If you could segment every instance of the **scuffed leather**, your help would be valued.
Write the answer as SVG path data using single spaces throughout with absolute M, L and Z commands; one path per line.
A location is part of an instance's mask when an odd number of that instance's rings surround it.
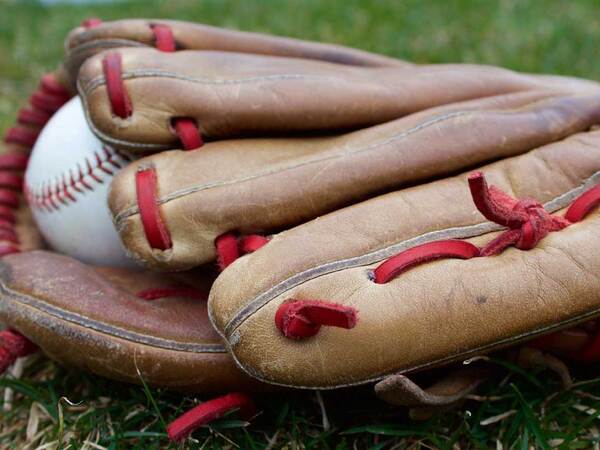
M 209 315 L 240 367 L 256 378 L 281 385 L 330 388 L 352 385 L 458 361 L 597 317 L 600 313 L 600 212 L 596 209 L 580 222 L 548 235 L 529 251 L 510 248 L 499 255 L 468 260 L 445 259 L 421 265 L 406 272 L 386 284 L 376 284 L 370 280 L 370 271 L 388 257 L 420 244 L 443 239 L 464 239 L 481 246 L 495 237 L 501 228 L 486 221 L 473 205 L 465 174 L 390 193 L 343 209 L 281 233 L 257 251 L 238 259 L 217 278 L 209 299 Z M 600 183 L 600 130 L 576 134 L 558 142 L 480 168 L 489 182 L 517 198 L 533 198 L 545 204 L 547 211 L 559 214 L 582 192 Z M 274 318 L 277 308 L 288 299 L 322 300 L 350 306 L 358 310 L 358 323 L 354 329 L 323 327 L 315 337 L 299 340 L 286 339 L 276 327 Z
M 492 160 L 516 155 L 587 129 L 600 121 L 600 96 L 597 91 L 586 94 L 562 94 L 545 91 L 527 91 L 445 106 L 415 114 L 381 125 L 344 135 L 329 137 L 232 140 L 207 144 L 197 151 L 185 152 L 179 151 L 163 152 L 136 161 L 119 173 L 112 183 L 109 202 L 117 229 L 130 255 L 150 268 L 164 270 L 184 270 L 215 259 L 214 239 L 223 233 L 233 231 L 245 234 L 275 232 L 306 221 L 328 212 L 378 194 L 423 181 L 448 175 Z M 162 217 L 173 241 L 173 248 L 165 251 L 152 249 L 147 241 L 140 218 L 136 197 L 135 174 L 143 167 L 155 167 L 158 178 L 158 198 Z M 370 232 L 372 224 L 366 224 L 361 234 Z
M 125 47 L 155 47 L 155 37 L 151 27 L 159 24 L 171 27 L 178 50 L 211 50 L 293 57 L 326 61 L 341 64 L 361 66 L 408 66 L 412 64 L 401 60 L 356 49 L 333 44 L 328 44 L 256 33 L 231 30 L 195 23 L 181 21 L 157 19 L 128 19 L 102 23 L 98 26 L 91 28 L 80 26 L 70 32 L 65 42 L 65 55 L 64 64 L 74 85 L 80 66 L 87 58 L 106 49 Z
M 182 117 L 194 119 L 205 141 L 252 135 L 270 136 L 293 133 L 326 132 L 364 127 L 381 123 L 432 107 L 460 101 L 534 89 L 555 89 L 566 91 L 598 89 L 598 83 L 578 79 L 520 74 L 504 69 L 488 66 L 464 65 L 440 65 L 405 67 L 362 67 L 344 66 L 320 61 L 215 51 L 184 51 L 168 53 L 146 48 L 124 48 L 110 51 L 121 55 L 123 83 L 131 101 L 132 115 L 124 119 L 114 115 L 108 93 L 102 62 L 106 52 L 88 58 L 79 71 L 78 88 L 91 128 L 102 141 L 114 147 L 143 153 L 178 148 L 180 143 L 172 127 L 172 119 Z
M 117 380 L 140 383 L 142 378 L 147 384 L 185 391 L 197 391 L 205 393 L 244 389 L 255 389 L 259 386 L 236 368 L 208 320 L 205 301 L 195 299 L 172 297 L 150 301 L 138 298 L 135 294 L 141 290 L 156 287 L 177 287 L 195 285 L 208 290 L 211 279 L 202 272 L 172 276 L 159 275 L 154 273 L 110 268 L 92 268 L 64 255 L 41 251 L 33 251 L 6 256 L 0 260 L 0 317 L 10 327 L 19 331 L 40 347 L 47 355 L 63 364 L 75 366 Z

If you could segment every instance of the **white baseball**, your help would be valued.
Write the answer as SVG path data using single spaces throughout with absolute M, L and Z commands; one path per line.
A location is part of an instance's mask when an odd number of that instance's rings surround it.
M 33 149 L 25 175 L 26 195 L 29 204 L 40 231 L 51 248 L 87 263 L 104 266 L 135 267 L 135 263 L 127 257 L 112 222 L 107 202 L 109 186 L 112 178 L 119 170 L 130 162 L 130 157 L 103 144 L 93 135 L 86 121 L 80 98 L 75 97 L 62 107 L 51 119 L 43 129 Z

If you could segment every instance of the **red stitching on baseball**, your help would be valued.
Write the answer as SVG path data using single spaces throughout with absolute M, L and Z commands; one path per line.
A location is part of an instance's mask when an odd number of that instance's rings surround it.
M 103 69 L 105 77 L 108 96 L 112 109 L 113 113 L 117 116 L 123 119 L 130 117 L 133 111 L 130 98 L 124 84 L 122 77 L 122 66 L 121 55 L 118 53 L 108 53 L 103 59 Z
M 169 424 L 167 428 L 167 433 L 170 439 L 174 441 L 181 441 L 198 428 L 224 416 L 226 414 L 237 410 L 239 414 L 242 418 L 249 419 L 255 414 L 256 408 L 251 398 L 245 394 L 241 393 L 231 393 L 226 395 L 203 403 L 190 410 Z
M 172 248 L 172 241 L 168 230 L 161 216 L 157 195 L 158 189 L 158 182 L 155 168 L 140 169 L 136 174 L 136 189 L 137 201 L 140 213 L 140 217 L 146 238 L 151 248 L 161 250 L 166 250 Z
M 66 206 L 77 201 L 77 196 L 87 191 L 93 191 L 96 184 L 103 184 L 104 180 L 95 172 L 100 171 L 109 175 L 113 175 L 114 171 L 110 170 L 105 166 L 121 167 L 116 157 L 118 156 L 125 160 L 130 160 L 130 156 L 116 150 L 104 146 L 100 152 L 95 152 L 90 158 L 86 157 L 82 163 L 77 165 L 77 169 L 60 174 L 55 180 L 47 180 L 38 186 L 26 186 L 24 191 L 27 201 L 31 206 L 51 212 L 60 210 L 62 205 Z
M 328 326 L 349 329 L 353 328 L 356 324 L 357 320 L 357 311 L 353 308 L 348 306 L 317 300 L 298 300 L 294 299 L 280 305 L 275 316 L 275 322 L 278 329 L 282 332 L 285 337 L 293 339 L 299 339 L 313 336 L 317 334 L 322 326 Z
M 193 288 L 177 287 L 163 287 L 161 288 L 151 288 L 143 290 L 137 293 L 136 296 L 142 299 L 149 301 L 170 297 L 183 297 L 205 301 L 208 299 L 208 294 L 201 290 Z
M 176 43 L 174 37 L 173 32 L 170 26 L 162 24 L 154 24 L 150 25 L 155 37 L 155 47 L 159 50 L 165 52 L 174 52 L 176 49 Z
M 201 134 L 198 128 L 196 121 L 190 118 L 175 118 L 171 121 L 176 134 L 181 142 L 184 149 L 187 150 L 193 150 L 205 145 Z

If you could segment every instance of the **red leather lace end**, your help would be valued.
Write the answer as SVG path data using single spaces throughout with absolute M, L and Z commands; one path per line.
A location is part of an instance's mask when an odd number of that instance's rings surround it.
M 448 258 L 470 259 L 479 255 L 479 248 L 469 242 L 457 240 L 448 240 L 427 243 L 404 251 L 395 256 L 390 258 L 373 270 L 373 282 L 380 284 L 386 283 L 403 272 L 417 265 L 436 260 Z
M 581 221 L 587 214 L 600 205 L 600 184 L 584 193 L 575 200 L 568 209 L 565 218 L 573 223 Z
M 198 289 L 191 288 L 171 287 L 166 287 L 164 288 L 152 288 L 140 291 L 135 295 L 140 298 L 149 301 L 170 297 L 183 297 L 200 300 L 204 301 L 208 299 L 208 294 Z
M 237 259 L 240 255 L 239 253 L 237 237 L 234 233 L 229 232 L 221 235 L 215 239 L 215 245 L 217 256 L 217 261 L 220 269 L 223 270 Z
M 231 393 L 226 395 L 203 403 L 187 412 L 169 424 L 167 428 L 167 434 L 172 441 L 181 441 L 198 428 L 224 416 L 226 414 L 233 411 L 238 410 L 241 417 L 248 419 L 255 414 L 256 408 L 251 398 L 245 394 L 241 393 Z
M 205 145 L 201 135 L 195 120 L 188 118 L 173 118 L 172 124 L 176 134 L 180 140 L 184 149 L 187 150 L 193 150 Z
M 357 313 L 354 308 L 338 304 L 316 300 L 291 300 L 280 305 L 275 316 L 275 324 L 285 337 L 295 339 L 300 339 L 316 335 L 322 326 L 330 326 L 348 329 L 352 328 L 356 325 L 357 319 Z
M 0 373 L 5 372 L 8 367 L 14 363 L 17 358 L 29 355 L 37 350 L 37 347 L 30 341 L 18 332 L 11 330 L 4 330 L 0 332 Z
M 81 24 L 84 28 L 89 29 L 94 28 L 102 24 L 103 23 L 101 19 L 97 18 L 89 18 L 84 20 Z
M 159 50 L 165 52 L 174 52 L 176 49 L 176 44 L 172 30 L 170 26 L 162 24 L 155 24 L 150 26 L 151 27 L 155 36 L 155 47 Z
M 136 189 L 137 199 L 142 225 L 149 244 L 153 249 L 166 250 L 172 248 L 172 243 L 169 231 L 166 227 L 161 216 L 157 197 L 158 185 L 156 172 L 154 168 L 142 169 L 136 173 Z
M 103 67 L 108 95 L 112 110 L 115 115 L 124 119 L 130 117 L 132 113 L 132 107 L 131 102 L 122 78 L 122 66 L 120 53 L 108 53 L 103 60 Z
M 239 243 L 239 247 L 244 254 L 253 252 L 259 249 L 270 241 L 268 238 L 260 235 L 249 235 L 242 238 Z
M 4 205 L 0 205 L 0 229 L 2 229 L 4 224 L 8 225 L 8 228 L 12 229 L 14 224 L 16 220 L 16 217 L 13 209 L 5 206 Z

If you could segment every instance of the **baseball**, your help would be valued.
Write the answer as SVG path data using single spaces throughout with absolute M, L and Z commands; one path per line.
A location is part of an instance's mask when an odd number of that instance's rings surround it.
M 110 183 L 113 176 L 132 159 L 129 155 L 106 146 L 93 135 L 87 123 L 80 98 L 75 97 L 62 107 L 51 119 L 42 131 L 33 149 L 25 175 L 25 190 L 27 199 L 40 231 L 50 247 L 57 251 L 94 265 L 123 267 L 135 267 L 135 263 L 127 257 L 112 222 L 107 202 Z

